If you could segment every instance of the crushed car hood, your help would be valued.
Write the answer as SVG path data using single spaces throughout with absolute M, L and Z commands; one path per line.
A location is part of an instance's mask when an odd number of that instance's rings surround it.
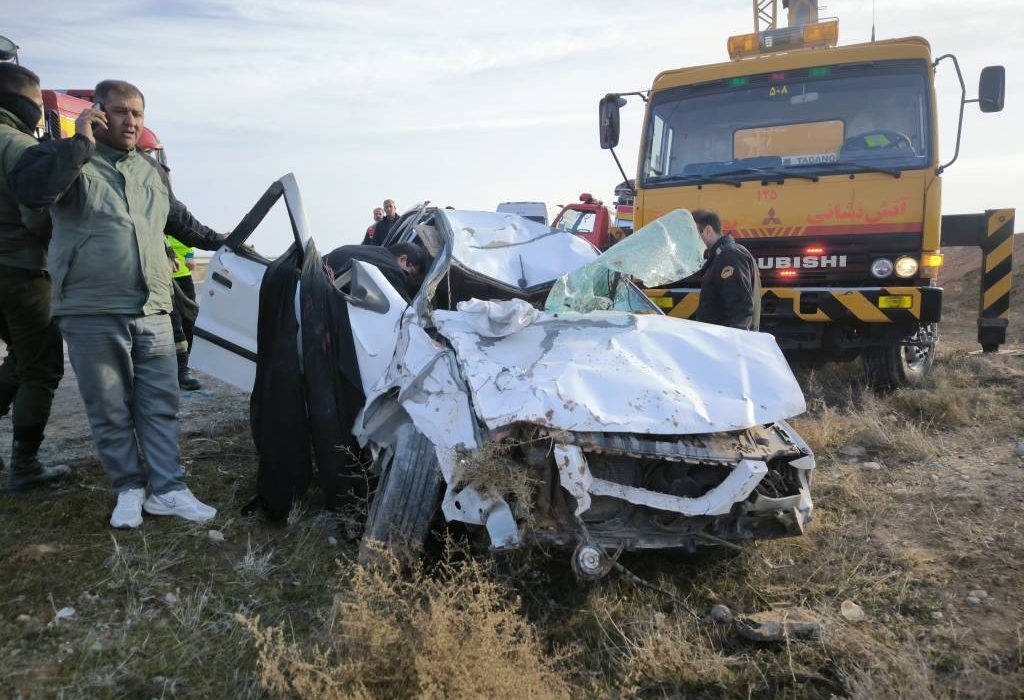
M 490 430 L 521 421 L 560 430 L 657 434 L 700 434 L 744 429 L 797 415 L 806 410 L 802 392 L 772 336 L 661 316 L 608 311 L 551 314 L 537 311 L 521 300 L 495 301 L 474 300 L 460 304 L 457 311 L 434 311 L 433 318 L 439 332 L 450 341 L 479 417 Z

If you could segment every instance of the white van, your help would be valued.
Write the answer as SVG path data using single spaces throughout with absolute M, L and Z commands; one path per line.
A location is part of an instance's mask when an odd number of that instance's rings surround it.
M 547 226 L 551 223 L 552 219 L 549 215 L 549 209 L 545 202 L 527 201 L 520 202 L 504 202 L 499 204 L 496 211 L 500 213 L 510 213 L 517 214 L 523 217 Z

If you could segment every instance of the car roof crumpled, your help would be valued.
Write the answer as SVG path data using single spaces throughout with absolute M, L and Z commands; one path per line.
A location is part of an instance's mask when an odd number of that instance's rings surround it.
M 512 288 L 529 289 L 552 282 L 567 271 L 581 266 L 597 257 L 597 252 L 589 243 L 568 232 L 554 231 L 548 227 L 513 214 L 490 212 L 453 210 L 441 210 L 453 231 L 452 260 L 457 265 Z

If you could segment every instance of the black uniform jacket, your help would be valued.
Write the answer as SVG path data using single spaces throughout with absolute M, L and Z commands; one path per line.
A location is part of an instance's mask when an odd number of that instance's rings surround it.
M 695 320 L 747 330 L 758 330 L 759 326 L 761 290 L 759 271 L 755 260 L 748 250 L 736 242 L 731 235 L 724 235 L 707 252 L 707 260 L 702 271 L 701 294 Z

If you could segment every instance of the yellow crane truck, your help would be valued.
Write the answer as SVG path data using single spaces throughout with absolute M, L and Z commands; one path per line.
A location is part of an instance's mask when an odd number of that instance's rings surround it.
M 606 95 L 599 105 L 601 146 L 610 150 L 618 143 L 620 110 L 629 95 L 638 95 L 647 103 L 635 186 L 634 226 L 638 228 L 675 208 L 710 209 L 721 214 L 723 229 L 742 241 L 757 260 L 763 284 L 761 330 L 774 334 L 782 348 L 792 357 L 847 361 L 861 356 L 868 379 L 879 387 L 921 383 L 931 370 L 944 291 L 937 285 L 943 246 L 980 245 L 983 255 L 978 341 L 987 352 L 1005 343 L 1008 316 L 1014 211 L 1007 208 L 954 216 L 941 215 L 941 173 L 958 158 L 965 103 L 976 102 L 984 113 L 1003 109 L 1006 71 L 999 65 L 982 70 L 978 98 L 968 100 L 957 59 L 949 54 L 933 59 L 928 41 L 917 36 L 837 47 L 838 20 L 818 22 L 816 4 L 809 22 L 778 28 L 728 38 L 729 62 L 660 72 L 649 91 Z M 948 65 L 962 86 L 956 150 L 947 163 L 939 159 L 935 71 Z M 689 319 L 697 307 L 700 280 L 696 276 L 647 293 L 670 315 Z

